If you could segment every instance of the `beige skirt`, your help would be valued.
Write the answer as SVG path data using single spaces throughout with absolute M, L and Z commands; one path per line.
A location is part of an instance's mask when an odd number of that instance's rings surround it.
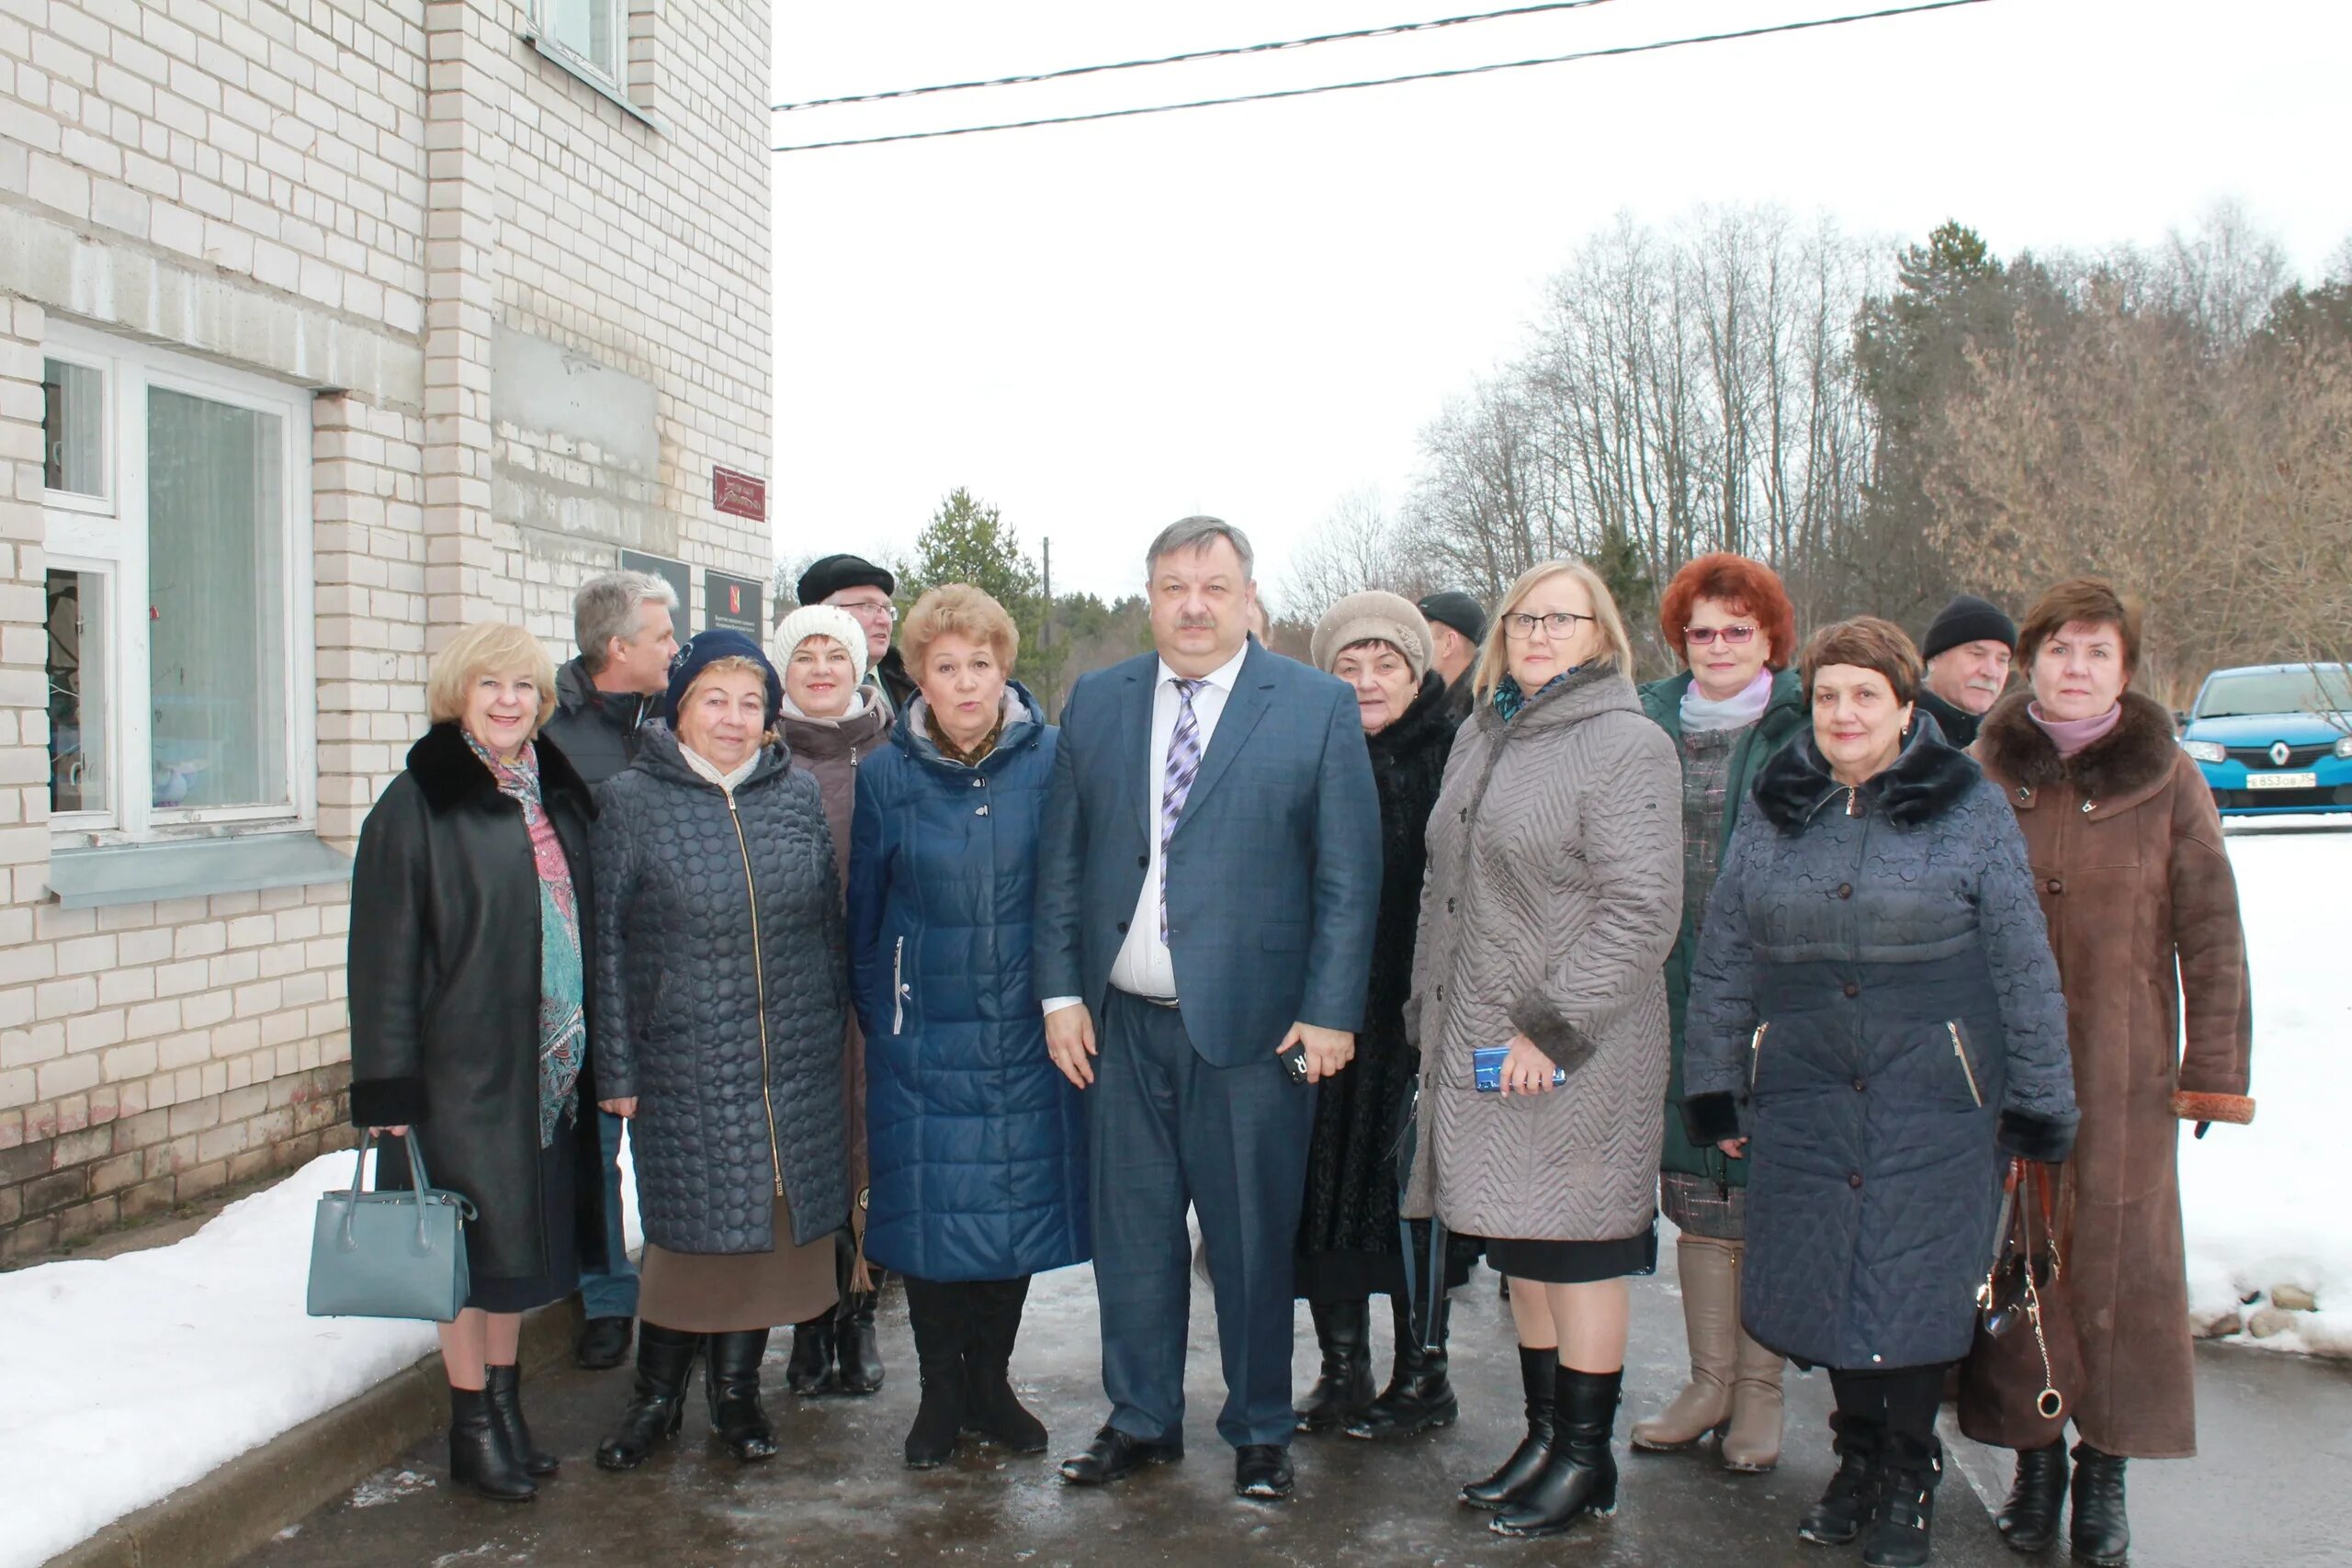
M 834 1241 L 831 1234 L 805 1246 L 794 1246 L 787 1200 L 778 1194 L 774 1208 L 775 1249 L 765 1253 L 721 1256 L 675 1253 L 647 1243 L 641 1258 L 639 1315 L 646 1322 L 684 1333 L 727 1333 L 800 1323 L 827 1312 L 837 1301 Z

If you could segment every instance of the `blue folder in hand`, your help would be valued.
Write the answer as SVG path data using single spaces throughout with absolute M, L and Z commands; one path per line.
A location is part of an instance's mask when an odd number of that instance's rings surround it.
M 1474 1073 L 1474 1088 L 1480 1092 L 1499 1092 L 1501 1089 L 1501 1072 L 1510 1049 L 1507 1044 L 1475 1049 L 1473 1053 Z M 1554 1087 L 1564 1085 L 1568 1080 L 1566 1068 L 1555 1067 L 1552 1079 Z

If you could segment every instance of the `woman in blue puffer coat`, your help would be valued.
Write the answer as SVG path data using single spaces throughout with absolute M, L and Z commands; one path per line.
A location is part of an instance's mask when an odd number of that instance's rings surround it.
M 1023 1454 L 1046 1451 L 1047 1431 L 1015 1398 L 1007 1373 L 1031 1275 L 1090 1258 L 1085 1118 L 1078 1092 L 1051 1064 L 1031 979 L 1031 920 L 1038 824 L 1050 782 L 1057 735 L 1034 698 L 1010 678 L 1019 633 L 1001 605 L 979 589 L 956 583 L 927 592 L 904 624 L 901 648 L 921 690 L 899 718 L 891 741 L 860 768 L 853 818 L 849 903 L 853 988 L 865 1043 L 871 1194 L 865 1234 L 869 1258 L 903 1275 L 922 1384 L 922 1404 L 904 1447 L 909 1468 L 932 1469 L 954 1456 L 959 1430 L 973 1430 Z

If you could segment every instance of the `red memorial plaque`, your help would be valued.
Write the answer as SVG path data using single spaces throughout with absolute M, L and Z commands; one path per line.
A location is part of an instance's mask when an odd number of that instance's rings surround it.
M 766 515 L 765 481 L 762 479 L 722 467 L 714 467 L 712 488 L 714 505 L 719 512 L 763 522 Z

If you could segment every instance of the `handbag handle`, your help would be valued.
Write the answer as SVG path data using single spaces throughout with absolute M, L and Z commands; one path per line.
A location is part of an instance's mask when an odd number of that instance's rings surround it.
M 355 1228 L 359 1198 L 364 1187 L 367 1154 L 375 1142 L 375 1129 L 365 1129 L 356 1159 L 354 1176 L 338 1240 L 343 1251 L 356 1250 Z M 417 1239 L 420 1251 L 425 1248 L 429 1241 L 427 1223 L 427 1200 L 428 1181 L 423 1158 L 413 1134 L 402 1138 L 411 1168 L 417 1222 Z

